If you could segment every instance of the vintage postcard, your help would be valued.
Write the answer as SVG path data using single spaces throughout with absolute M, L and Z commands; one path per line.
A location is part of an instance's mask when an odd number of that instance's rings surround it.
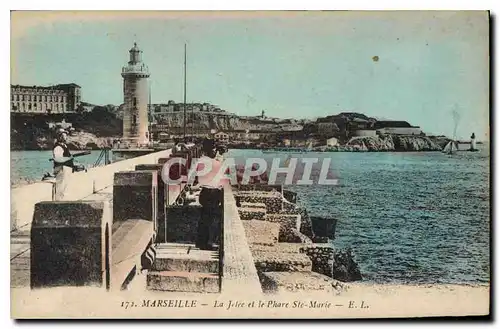
M 10 158 L 11 167 L 10 254 L 11 317 L 18 319 L 33 318 L 243 318 L 391 318 L 485 316 L 490 315 L 491 241 L 489 78 L 489 13 L 485 11 L 140 11 L 13 11 L 11 15 Z

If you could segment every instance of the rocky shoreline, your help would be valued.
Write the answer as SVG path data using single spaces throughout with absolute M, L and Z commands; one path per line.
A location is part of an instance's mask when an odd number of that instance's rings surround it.
M 239 214 L 244 226 L 247 238 L 257 271 L 264 291 L 269 293 L 321 291 L 331 293 L 339 293 L 345 290 L 345 282 L 360 281 L 362 277 L 354 256 L 350 250 L 336 250 L 328 237 L 319 235 L 313 229 L 311 219 L 308 215 L 306 209 L 300 207 L 284 198 L 284 191 L 281 186 L 259 185 L 247 185 L 238 187 L 234 194 Z M 294 192 L 286 191 L 288 195 Z
M 99 150 L 105 148 L 112 148 L 114 137 L 98 137 L 94 134 L 86 132 L 77 132 L 71 135 L 67 144 L 71 150 Z M 31 151 L 52 150 L 55 141 L 51 138 L 44 136 L 37 136 L 36 138 L 26 141 L 19 140 L 15 138 L 11 138 L 11 151 Z

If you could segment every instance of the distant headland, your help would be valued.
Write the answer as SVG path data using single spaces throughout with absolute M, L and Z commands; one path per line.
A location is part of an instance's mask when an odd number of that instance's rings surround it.
M 222 110 L 218 106 L 207 103 L 188 103 L 186 107 L 186 135 L 200 137 L 210 135 L 233 147 L 239 148 L 298 147 L 310 146 L 319 151 L 331 150 L 400 151 L 440 151 L 450 139 L 444 136 L 429 136 L 418 127 L 404 121 L 380 120 L 355 112 L 344 112 L 315 119 L 291 119 L 268 117 L 263 110 L 258 116 L 242 116 Z M 53 127 L 62 124 L 70 125 L 73 131 L 70 141 L 71 149 L 98 149 L 112 146 L 113 142 L 121 138 L 123 126 L 122 120 L 123 106 L 107 105 L 103 106 L 82 102 L 74 111 L 63 113 L 31 113 L 11 111 L 11 150 L 38 150 L 51 149 L 53 141 Z M 150 130 L 155 140 L 165 140 L 182 137 L 184 133 L 184 117 L 183 104 L 170 101 L 165 104 L 149 104 Z

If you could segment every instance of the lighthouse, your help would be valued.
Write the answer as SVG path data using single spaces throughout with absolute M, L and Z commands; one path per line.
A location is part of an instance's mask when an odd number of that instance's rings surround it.
M 123 140 L 133 145 L 143 145 L 149 143 L 148 118 L 148 79 L 150 75 L 148 67 L 142 61 L 142 52 L 135 42 L 134 45 L 129 51 L 129 61 L 122 69 L 124 101 L 123 126 Z
M 473 132 L 471 136 L 470 149 L 472 151 L 477 150 L 476 147 L 476 138 L 474 133 Z

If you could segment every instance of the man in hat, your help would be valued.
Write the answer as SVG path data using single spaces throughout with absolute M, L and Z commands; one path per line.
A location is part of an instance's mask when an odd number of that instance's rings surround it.
M 63 129 L 59 129 L 57 133 L 57 139 L 55 144 L 53 148 L 53 152 L 54 174 L 56 178 L 55 193 L 54 197 L 55 201 L 62 201 L 67 187 L 67 176 L 73 172 L 74 164 L 73 158 L 66 143 L 68 138 L 68 132 Z
M 65 166 L 73 169 L 74 165 L 73 158 L 69 149 L 67 145 L 68 136 L 68 132 L 63 129 L 59 129 L 57 133 L 57 139 L 53 149 L 54 174 L 57 175 L 63 168 Z

